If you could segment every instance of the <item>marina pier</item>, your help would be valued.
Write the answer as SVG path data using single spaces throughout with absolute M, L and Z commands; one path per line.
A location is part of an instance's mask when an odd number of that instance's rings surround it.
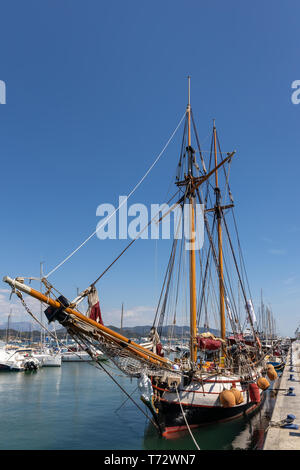
M 300 359 L 300 340 L 293 342 L 289 351 L 279 386 L 278 394 L 263 448 L 263 450 L 300 450 Z

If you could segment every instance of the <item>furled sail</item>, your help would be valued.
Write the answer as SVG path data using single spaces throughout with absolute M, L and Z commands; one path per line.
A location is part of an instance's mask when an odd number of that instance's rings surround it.
M 199 349 L 212 351 L 219 350 L 221 347 L 225 342 L 220 338 L 216 338 L 212 333 L 208 332 L 207 333 L 203 333 L 197 336 L 197 344 Z
M 246 309 L 248 312 L 251 318 L 253 323 L 256 322 L 256 316 L 254 310 L 253 304 L 251 299 L 249 299 L 246 304 Z
M 87 317 L 93 320 L 102 325 L 104 325 L 102 318 L 99 299 L 98 293 L 96 288 L 93 286 L 90 291 L 88 295 L 88 306 Z

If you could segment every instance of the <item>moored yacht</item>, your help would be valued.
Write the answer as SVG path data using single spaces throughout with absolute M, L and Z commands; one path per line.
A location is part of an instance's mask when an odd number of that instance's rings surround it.
M 44 348 L 39 351 L 34 351 L 33 354 L 34 358 L 38 359 L 43 367 L 60 367 L 62 362 L 62 356 L 60 352 L 55 352 L 51 350 L 48 348 Z
M 0 350 L 0 370 L 5 371 L 19 371 L 36 370 L 40 367 L 41 363 L 37 358 L 33 357 L 31 349 L 23 348 L 13 349 L 7 350 L 5 347 Z

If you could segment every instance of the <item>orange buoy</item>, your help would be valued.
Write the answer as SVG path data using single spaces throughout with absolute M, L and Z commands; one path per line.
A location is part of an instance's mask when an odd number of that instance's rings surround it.
M 230 391 L 234 394 L 235 398 L 236 404 L 237 405 L 241 404 L 244 400 L 243 395 L 241 391 L 234 387 L 232 387 Z
M 270 385 L 269 381 L 264 377 L 260 377 L 259 379 L 258 377 L 257 383 L 258 387 L 263 390 L 266 390 Z
M 277 373 L 272 365 L 272 368 L 270 367 L 267 368 L 267 375 L 270 380 L 273 381 L 277 378 Z
M 236 399 L 234 394 L 231 390 L 227 390 L 225 389 L 219 394 L 219 398 L 222 406 L 225 408 L 232 407 L 236 405 Z

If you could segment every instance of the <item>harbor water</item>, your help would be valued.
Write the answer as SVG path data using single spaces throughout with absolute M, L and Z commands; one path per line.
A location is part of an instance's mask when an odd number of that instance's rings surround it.
M 149 421 L 111 380 L 104 372 L 87 363 L 63 363 L 62 367 L 42 368 L 35 372 L 0 372 L 1 419 L 0 438 L 0 449 L 12 450 L 16 449 L 49 450 L 99 449 L 112 450 L 195 450 L 195 446 L 189 433 L 185 432 L 168 439 L 160 437 Z M 272 393 L 268 392 L 264 404 L 259 412 L 250 419 L 245 417 L 228 423 L 216 424 L 203 428 L 194 429 L 193 434 L 201 450 L 261 449 L 263 443 L 264 435 L 274 404 Z M 109 363 L 104 363 L 117 380 L 136 401 L 139 405 L 143 406 L 139 398 L 136 380 L 130 380 L 111 367 Z

